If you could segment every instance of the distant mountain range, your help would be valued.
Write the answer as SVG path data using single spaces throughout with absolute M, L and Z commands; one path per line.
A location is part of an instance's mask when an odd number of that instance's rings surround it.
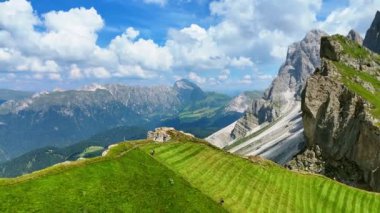
M 201 138 L 206 137 L 212 133 L 222 128 L 241 117 L 243 113 L 253 101 L 261 97 L 263 93 L 259 91 L 252 91 L 248 92 L 244 92 L 232 99 L 229 96 L 212 92 L 207 93 L 207 96 L 203 100 L 190 104 L 181 111 L 178 116 L 173 117 L 165 120 L 161 123 L 161 126 L 170 126 L 188 132 L 192 133 Z
M 229 122 L 236 120 L 241 116 L 241 111 L 225 110 L 233 99 L 229 96 L 204 91 L 194 83 L 184 79 L 176 82 L 172 87 L 166 86 L 145 87 L 121 85 L 90 85 L 78 90 L 46 92 L 34 94 L 29 93 L 4 90 L 0 95 L 0 99 L 4 99 L 0 105 L 0 162 L 11 159 L 36 149 L 47 147 L 64 147 L 72 145 L 101 132 L 118 127 L 139 127 L 145 129 L 151 129 L 155 127 L 164 125 L 171 126 L 188 131 L 200 137 L 207 136 Z
M 67 147 L 59 148 L 52 146 L 46 147 L 31 151 L 9 161 L 0 163 L 0 177 L 14 177 L 18 176 L 45 168 L 61 162 L 78 160 L 80 158 L 86 158 L 98 156 L 110 145 L 121 141 L 141 139 L 146 137 L 147 130 L 137 127 L 119 127 L 99 133 L 85 140 L 79 142 Z

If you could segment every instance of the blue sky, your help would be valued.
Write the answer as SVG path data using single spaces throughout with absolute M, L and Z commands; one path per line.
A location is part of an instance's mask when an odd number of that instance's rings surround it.
M 103 46 L 107 45 L 112 38 L 121 33 L 127 28 L 132 26 L 136 29 L 140 31 L 143 38 L 150 38 L 162 45 L 166 39 L 166 35 L 169 28 L 175 28 L 180 29 L 195 23 L 201 26 L 206 27 L 210 25 L 214 20 L 209 17 L 209 11 L 208 7 L 209 1 L 204 0 L 192 1 L 172 1 L 164 6 L 157 4 L 147 4 L 140 0 L 102 0 L 98 1 L 80 0 L 67 0 L 63 1 L 43 0 L 31 0 L 33 7 L 39 14 L 43 14 L 53 10 L 68 10 L 76 7 L 95 8 L 105 21 L 106 27 L 100 32 L 98 44 Z
M 285 58 L 287 46 L 302 39 L 309 30 L 319 28 L 331 34 L 336 33 L 346 34 L 352 27 L 364 35 L 380 3 L 374 0 L 345 1 L 327 0 L 290 0 L 281 5 L 281 0 L 243 0 L 239 1 L 227 0 L 127 0 L 67 0 L 63 1 L 49 0 L 10 0 L 0 2 L 0 83 L 3 88 L 34 90 L 71 89 L 94 83 L 117 83 L 145 85 L 170 84 L 181 78 L 189 78 L 208 90 L 230 93 L 246 90 L 262 90 L 268 87 Z

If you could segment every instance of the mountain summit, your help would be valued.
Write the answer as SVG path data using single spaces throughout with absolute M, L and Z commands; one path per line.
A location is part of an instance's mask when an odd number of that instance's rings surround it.
M 380 53 L 380 11 L 377 11 L 376 15 L 373 21 L 371 26 L 368 30 L 365 37 L 363 44 L 366 47 L 372 51 L 378 53 Z
M 174 90 L 178 92 L 179 97 L 182 101 L 186 102 L 190 101 L 194 101 L 202 99 L 206 97 L 206 95 L 199 86 L 192 82 L 186 79 L 183 79 L 176 81 L 173 87 Z
M 363 45 L 363 39 L 359 33 L 352 29 L 353 30 L 350 30 L 347 36 L 346 37 L 346 38 L 355 42 L 361 45 Z
M 319 54 L 320 46 L 320 38 L 327 35 L 326 33 L 320 30 L 313 30 L 306 34 L 306 35 L 302 41 L 292 44 L 288 49 L 286 60 L 279 70 L 278 75 L 273 81 L 271 86 L 265 93 L 262 99 L 255 101 L 248 109 L 245 114 L 237 123 L 232 133 L 232 138 L 240 138 L 245 136 L 252 129 L 265 122 L 272 122 L 282 114 L 292 108 L 295 102 L 300 99 L 301 92 L 305 84 L 306 80 L 320 64 L 320 58 Z

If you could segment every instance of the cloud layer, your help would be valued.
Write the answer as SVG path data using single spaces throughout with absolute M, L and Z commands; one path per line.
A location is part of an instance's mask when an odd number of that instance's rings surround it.
M 105 26 L 105 22 L 101 15 L 93 8 L 73 8 L 67 11 L 52 11 L 39 15 L 27 0 L 11 0 L 0 3 L 0 81 L 25 78 L 59 82 L 66 81 L 78 81 L 89 79 L 135 78 L 144 79 L 171 79 L 181 77 L 187 77 L 200 84 L 210 85 L 231 84 L 252 84 L 256 81 L 270 82 L 274 73 L 264 70 L 268 64 L 278 64 L 283 61 L 289 44 L 302 38 L 306 32 L 314 28 L 320 28 L 328 32 L 346 34 L 352 27 L 363 34 L 368 27 L 376 11 L 380 6 L 380 1 L 370 0 L 348 1 L 347 6 L 340 7 L 330 12 L 326 18 L 321 20 L 316 19 L 323 6 L 322 0 L 290 0 L 280 5 L 278 0 L 226 0 L 212 1 L 209 6 L 210 16 L 217 22 L 205 28 L 195 23 L 182 29 L 168 29 L 167 40 L 160 45 L 153 40 L 140 38 L 140 32 L 131 26 L 111 40 L 107 45 L 100 47 L 97 43 L 99 33 Z M 164 0 L 144 0 L 145 3 L 157 4 L 163 7 L 171 2 Z

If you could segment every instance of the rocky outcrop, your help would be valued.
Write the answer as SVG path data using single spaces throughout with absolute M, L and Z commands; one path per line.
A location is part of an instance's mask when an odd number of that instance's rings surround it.
M 362 83 L 358 83 L 356 79 L 359 78 L 364 82 L 375 81 L 376 77 L 380 75 L 380 69 L 378 57 L 369 52 L 355 43 L 341 36 L 323 37 L 321 43 L 321 49 L 322 65 L 321 69 L 317 69 L 314 75 L 308 79 L 305 89 L 302 95 L 302 105 L 304 129 L 306 139 L 309 147 L 317 145 L 321 147 L 322 151 L 322 155 L 326 162 L 327 166 L 335 168 L 341 167 L 341 165 L 353 165 L 349 168 L 357 168 L 352 174 L 359 174 L 360 177 L 352 179 L 359 180 L 363 180 L 371 186 L 373 190 L 380 191 L 380 129 L 377 118 L 373 113 L 375 106 L 372 99 L 378 97 L 374 94 L 370 95 Z
M 292 160 L 285 165 L 285 167 L 289 168 L 290 170 L 307 172 L 311 173 L 320 174 L 325 174 L 325 163 L 322 158 L 321 148 L 317 145 L 316 146 L 310 147 L 307 149 L 302 153 L 298 155 Z
M 153 131 L 148 131 L 147 136 L 147 140 L 151 140 L 157 142 L 167 142 L 173 139 L 179 138 L 178 137 L 179 134 L 188 138 L 195 139 L 195 136 L 189 133 L 186 133 L 182 131 L 178 131 L 174 128 L 170 127 L 161 127 L 157 128 Z
M 171 134 L 170 136 L 169 131 L 175 131 L 175 129 L 174 128 L 166 127 L 159 127 L 161 128 L 156 128 L 155 131 L 148 131 L 147 136 L 147 140 L 152 140 L 158 142 L 166 142 L 171 140 Z
M 355 42 L 361 45 L 363 45 L 363 39 L 359 33 L 354 30 L 350 30 L 347 36 L 346 37 L 346 38 Z
M 311 30 L 302 41 L 292 44 L 288 49 L 286 61 L 281 67 L 277 76 L 272 83 L 270 88 L 265 93 L 262 99 L 255 101 L 247 110 L 242 118 L 240 118 L 231 134 L 233 138 L 239 138 L 243 137 L 251 130 L 257 126 L 265 122 L 271 122 L 291 109 L 294 105 L 294 103 L 300 100 L 301 91 L 304 87 L 306 80 L 320 64 L 320 58 L 319 54 L 320 50 L 320 37 L 328 35 L 322 31 L 316 30 Z
M 378 53 L 380 53 L 380 12 L 378 11 L 373 21 L 371 26 L 368 30 L 365 37 L 363 44 L 366 47 L 372 51 Z
M 318 145 L 308 147 L 305 151 L 299 154 L 284 166 L 291 170 L 299 172 L 303 172 L 322 175 L 326 176 L 343 183 L 359 188 L 367 190 L 371 189 L 365 181 L 360 168 L 356 164 L 349 161 L 338 161 L 333 164 L 330 161 L 327 165 L 322 155 L 322 151 Z

